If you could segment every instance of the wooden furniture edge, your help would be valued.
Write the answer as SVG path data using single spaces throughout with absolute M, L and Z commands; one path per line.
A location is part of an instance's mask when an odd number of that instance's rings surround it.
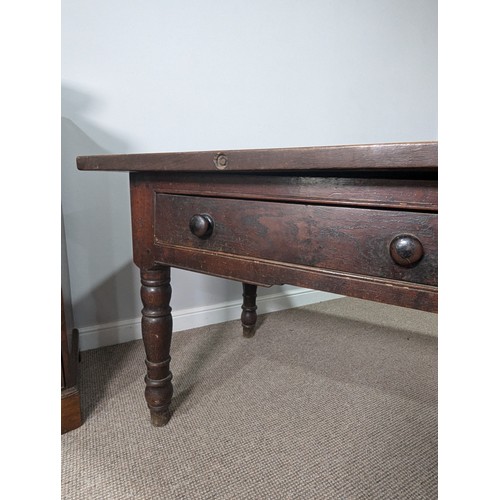
M 82 424 L 82 420 L 80 398 L 80 394 L 78 386 L 78 369 L 77 369 L 79 358 L 79 332 L 76 328 L 72 330 L 72 349 L 70 355 L 70 361 L 69 365 L 70 369 L 68 380 L 71 386 L 61 390 L 61 434 L 68 432 L 77 428 Z
M 113 154 L 103 155 L 81 156 L 77 157 L 77 166 L 79 170 L 99 171 L 207 171 L 262 172 L 271 171 L 292 172 L 296 170 L 309 171 L 334 170 L 377 170 L 414 169 L 418 170 L 437 169 L 438 161 L 438 141 L 433 141 L 420 142 L 389 143 L 289 148 L 227 150 L 181 152 Z

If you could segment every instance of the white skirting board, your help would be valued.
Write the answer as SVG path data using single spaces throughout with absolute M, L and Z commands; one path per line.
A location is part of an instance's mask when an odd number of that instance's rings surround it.
M 118 344 L 142 338 L 141 333 L 141 317 L 132 319 L 87 327 L 79 328 L 79 346 L 81 351 L 93 349 L 105 346 Z M 173 320 L 173 331 L 176 332 L 223 322 L 239 319 L 241 314 L 242 300 L 182 310 L 172 312 Z M 264 296 L 261 298 L 257 297 L 258 315 L 272 312 L 340 298 L 341 295 L 306 289 L 295 291 Z

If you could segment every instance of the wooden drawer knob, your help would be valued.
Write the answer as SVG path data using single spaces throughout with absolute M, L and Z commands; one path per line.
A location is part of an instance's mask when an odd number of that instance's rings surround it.
M 417 263 L 423 257 L 424 251 L 422 244 L 415 236 L 407 234 L 403 234 L 395 237 L 390 244 L 390 255 L 394 262 L 399 265 L 405 267 L 409 267 Z
M 189 223 L 189 227 L 193 235 L 194 235 L 201 239 L 206 239 L 212 234 L 215 224 L 213 219 L 210 215 L 206 214 L 197 214 L 192 216 Z

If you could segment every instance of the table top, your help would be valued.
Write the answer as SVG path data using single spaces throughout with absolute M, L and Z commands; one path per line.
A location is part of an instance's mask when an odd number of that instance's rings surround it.
M 437 170 L 438 160 L 438 143 L 434 141 L 422 142 L 388 143 L 289 148 L 177 152 L 116 154 L 85 156 L 78 156 L 77 161 L 77 169 L 91 171 L 120 171 L 209 172 L 280 172 L 344 170 Z

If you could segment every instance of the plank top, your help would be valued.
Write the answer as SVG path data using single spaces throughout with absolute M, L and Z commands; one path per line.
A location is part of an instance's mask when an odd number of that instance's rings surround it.
M 202 172 L 210 171 L 247 172 L 262 172 L 271 171 L 282 172 L 305 171 L 350 170 L 437 170 L 438 160 L 438 142 L 388 143 L 332 146 L 264 149 L 225 150 L 215 151 L 118 154 L 86 156 L 77 156 L 77 166 L 79 170 L 94 171 L 154 171 L 177 172 L 197 171 Z

